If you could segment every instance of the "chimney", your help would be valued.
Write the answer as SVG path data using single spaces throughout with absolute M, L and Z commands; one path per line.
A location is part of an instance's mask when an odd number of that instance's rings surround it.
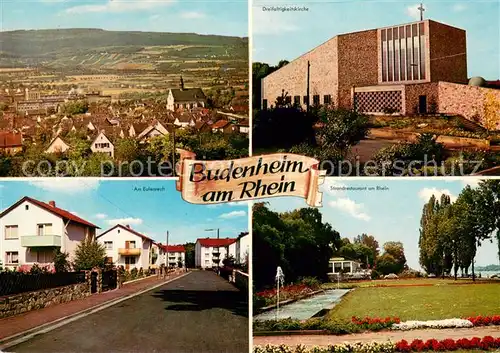
M 56 207 L 56 205 L 55 201 L 49 201 L 49 205 L 52 207 Z
M 126 228 L 131 229 L 130 225 L 126 225 Z

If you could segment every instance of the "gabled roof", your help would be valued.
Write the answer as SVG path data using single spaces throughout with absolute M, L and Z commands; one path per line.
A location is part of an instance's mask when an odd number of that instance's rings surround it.
M 165 246 L 167 245 L 161 245 L 162 249 L 167 252 L 185 252 L 185 248 L 184 245 L 171 245 Z
M 94 228 L 100 229 L 101 228 L 77 216 L 70 212 L 40 201 L 34 199 L 26 196 L 24 197 L 13 205 L 0 214 L 0 218 L 4 216 L 16 208 L 21 204 L 26 201 L 31 203 L 49 212 L 66 220 Z
M 0 148 L 2 148 L 17 147 L 22 146 L 22 134 L 18 134 L 11 132 L 0 132 Z
M 217 129 L 226 127 L 229 123 L 227 120 L 220 120 L 218 121 L 212 125 L 212 129 Z
M 219 247 L 231 245 L 237 241 L 237 239 L 233 238 L 226 238 L 222 239 L 212 238 L 200 238 L 196 241 L 199 242 L 201 246 L 206 247 Z
M 190 88 L 188 89 L 171 89 L 174 99 L 177 102 L 183 102 L 204 100 L 207 98 L 206 97 L 201 88 Z
M 129 226 L 125 226 L 118 224 L 103 233 L 102 233 L 95 238 L 98 238 L 104 235 L 117 228 L 120 228 L 130 232 L 131 233 L 149 241 L 154 242 L 154 240 L 134 230 L 130 227 Z

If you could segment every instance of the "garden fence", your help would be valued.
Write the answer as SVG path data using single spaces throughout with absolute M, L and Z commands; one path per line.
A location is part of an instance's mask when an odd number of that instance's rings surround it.
M 76 284 L 85 282 L 85 273 L 83 272 L 44 273 L 38 274 L 34 274 L 15 272 L 11 273 L 5 272 L 0 274 L 0 296 L 4 296 L 52 288 Z

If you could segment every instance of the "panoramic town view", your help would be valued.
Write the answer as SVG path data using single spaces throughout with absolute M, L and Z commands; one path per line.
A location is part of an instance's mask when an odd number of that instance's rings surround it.
M 201 159 L 229 159 L 248 155 L 249 113 L 248 27 L 246 3 L 218 4 L 212 7 L 200 3 L 197 9 L 170 1 L 137 2 L 110 0 L 93 3 L 69 1 L 2 2 L 2 20 L 0 70 L 0 176 L 172 176 L 178 147 L 192 151 Z M 229 16 L 235 20 L 231 23 L 221 20 Z
M 245 353 L 249 352 L 248 286 L 248 264 L 250 244 L 248 229 L 248 207 L 246 203 L 208 207 L 185 203 L 175 188 L 175 181 L 107 181 L 66 179 L 55 184 L 50 180 L 26 182 L 7 181 L 0 183 L 1 212 L 0 217 L 0 352 L 228 352 Z
M 252 249 L 253 255 L 253 329 L 255 353 L 287 352 L 294 353 L 450 351 L 470 352 L 480 350 L 493 351 L 499 347 L 500 240 L 498 234 L 500 195 L 500 181 L 469 179 L 448 181 L 436 180 L 414 180 L 368 181 L 329 178 L 323 186 L 324 205 L 321 209 L 310 208 L 300 198 L 278 198 L 253 205 Z
M 301 7 L 271 1 L 257 0 L 253 4 L 253 148 L 255 154 L 265 154 L 283 150 L 319 158 L 330 176 L 456 176 L 474 174 L 499 175 L 500 139 L 500 73 L 498 64 L 500 60 L 499 1 L 459 2 L 428 1 L 424 5 L 406 1 L 390 2 L 364 2 L 362 13 L 356 1 L 308 3 Z M 279 12 L 280 6 L 288 10 Z

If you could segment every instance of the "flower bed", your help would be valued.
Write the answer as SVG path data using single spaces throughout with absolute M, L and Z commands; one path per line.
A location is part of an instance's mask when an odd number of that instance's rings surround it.
M 378 331 L 386 329 L 403 331 L 410 330 L 431 328 L 432 329 L 457 328 L 469 328 L 475 326 L 500 325 L 500 315 L 490 316 L 484 316 L 472 317 L 465 319 L 456 318 L 440 320 L 416 321 L 409 321 L 401 322 L 398 317 L 372 318 L 368 317 L 360 318 L 353 316 L 350 322 L 339 320 L 327 320 L 323 318 L 314 318 L 303 321 L 290 319 L 259 321 L 254 321 L 254 332 L 265 331 L 301 331 L 316 330 L 323 331 L 330 334 L 345 334 L 356 333 L 366 331 Z
M 476 337 L 469 339 L 465 338 L 456 340 L 450 339 L 439 340 L 431 339 L 424 341 L 417 339 L 410 342 L 404 340 L 394 343 L 390 341 L 384 342 L 370 342 L 366 343 L 360 342 L 332 345 L 325 347 L 317 347 L 307 348 L 302 345 L 291 347 L 284 345 L 274 345 L 258 346 L 254 347 L 253 353 L 348 353 L 352 352 L 371 353 L 411 352 L 434 351 L 454 351 L 459 349 L 488 351 L 493 349 L 500 348 L 500 338 L 494 338 L 490 336 L 486 336 L 482 338 Z
M 314 292 L 315 289 L 305 284 L 293 284 L 295 285 L 290 285 L 280 288 L 280 301 L 290 300 L 297 299 Z M 274 305 L 277 301 L 277 292 L 276 288 L 255 293 L 257 296 L 265 300 L 265 306 Z
M 428 328 L 434 328 L 438 329 L 447 328 L 465 328 L 474 326 L 472 322 L 468 320 L 462 319 L 455 318 L 451 319 L 439 320 L 417 321 L 409 321 L 398 323 L 392 325 L 391 329 L 396 330 L 408 330 Z
M 481 326 L 496 325 L 500 325 L 500 315 L 496 315 L 492 316 L 486 316 L 468 317 L 467 320 L 471 322 L 473 326 Z
M 258 321 L 254 321 L 253 326 L 255 332 L 290 331 L 313 331 L 318 330 L 326 333 L 339 335 L 346 334 L 357 333 L 367 331 L 379 331 L 385 329 L 389 329 L 397 320 L 397 318 L 373 319 L 367 318 L 363 319 L 353 318 L 353 321 L 349 322 L 337 320 L 325 320 L 322 318 L 314 318 L 304 321 L 289 319 Z

